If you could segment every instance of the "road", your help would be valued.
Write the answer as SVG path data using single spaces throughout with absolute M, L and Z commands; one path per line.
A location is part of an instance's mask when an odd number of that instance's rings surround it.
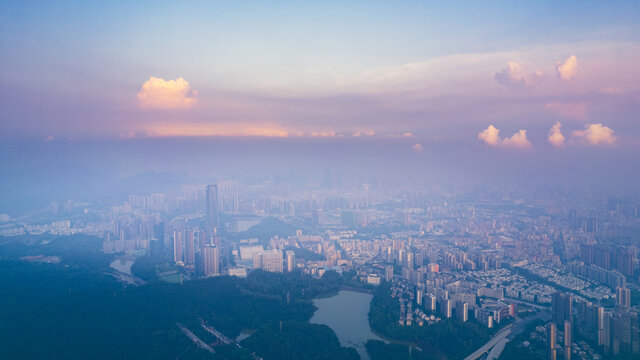
M 549 313 L 545 311 L 540 311 L 536 316 L 532 316 L 525 319 L 517 318 L 515 323 L 509 325 L 500 331 L 490 340 L 484 345 L 478 349 L 472 354 L 465 358 L 465 360 L 473 360 L 478 358 L 501 342 L 502 348 L 511 339 L 525 329 L 528 324 L 538 319 L 545 321 L 549 321 L 550 317 Z M 501 349 L 494 351 L 494 355 L 498 354 L 503 350 Z
M 465 358 L 465 360 L 474 360 L 481 356 L 488 351 L 499 342 L 503 339 L 510 335 L 512 331 L 511 329 L 514 324 L 510 324 L 503 329 L 498 332 L 495 336 L 484 345 L 478 349 L 473 353 Z

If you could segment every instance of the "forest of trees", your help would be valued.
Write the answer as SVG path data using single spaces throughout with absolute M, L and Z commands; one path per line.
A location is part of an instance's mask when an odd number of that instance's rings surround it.
M 55 237 L 43 242 L 41 238 L 13 240 L 0 239 L 0 359 L 36 359 L 53 358 L 76 359 L 128 359 L 151 358 L 157 359 L 242 358 L 253 352 L 268 359 L 275 349 L 271 341 L 276 339 L 283 345 L 277 348 L 283 356 L 293 359 L 308 353 L 307 359 L 353 358 L 355 352 L 340 346 L 334 333 L 326 326 L 308 324 L 315 310 L 312 297 L 339 290 L 341 276 L 334 272 L 327 272 L 321 280 L 300 273 L 278 274 L 254 271 L 245 279 L 225 276 L 174 284 L 157 282 L 138 287 L 124 286 L 106 273 L 110 257 L 101 255 L 92 239 L 70 238 L 81 243 L 67 249 L 65 237 Z M 229 337 L 236 337 L 243 329 L 256 329 L 256 333 L 242 343 L 246 350 L 226 346 L 216 346 L 216 355 L 199 349 L 176 327 L 178 321 L 197 333 L 201 317 Z M 41 264 L 18 260 L 19 255 L 60 255 L 63 260 L 58 264 Z M 316 339 L 322 339 L 322 346 L 317 346 Z M 281 321 L 285 324 L 281 333 L 279 325 Z

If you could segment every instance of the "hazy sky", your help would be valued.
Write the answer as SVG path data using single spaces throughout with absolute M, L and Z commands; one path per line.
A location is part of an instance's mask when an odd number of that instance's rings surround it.
M 639 105 L 640 5 L 634 1 L 558 1 L 517 2 L 511 1 L 391 2 L 387 1 L 249 2 L 145 2 L 29 1 L 3 2 L 0 8 L 1 137 L 66 138 L 136 136 L 242 135 L 289 136 L 375 134 L 379 136 L 410 134 L 424 139 L 449 139 L 453 142 L 487 142 L 477 135 L 491 124 L 501 132 L 488 141 L 489 146 L 530 147 L 549 146 L 548 137 L 553 125 L 560 121 L 564 144 L 637 145 L 640 134 L 637 117 Z M 527 131 L 512 142 L 504 141 L 520 130 Z
M 126 173 L 157 167 L 151 162 L 160 160 L 167 170 L 197 164 L 183 161 L 197 154 L 188 151 L 190 137 L 205 137 L 211 144 L 198 148 L 204 167 L 211 166 L 209 150 L 235 154 L 225 162 L 242 164 L 241 154 L 253 157 L 254 164 L 311 165 L 323 155 L 322 167 L 352 161 L 359 165 L 385 158 L 388 164 L 423 168 L 432 175 L 446 167 L 466 176 L 476 170 L 499 178 L 514 174 L 522 178 L 605 179 L 637 183 L 640 158 L 640 1 L 399 1 L 238 2 L 194 1 L 172 2 L 148 1 L 4 1 L 0 3 L 0 143 L 5 193 L 13 192 L 9 183 L 24 184 L 39 167 L 64 180 L 65 173 L 55 173 L 76 164 L 65 155 L 108 173 L 117 166 Z M 168 166 L 170 156 L 180 159 Z M 265 142 L 255 137 L 277 138 Z M 175 137 L 188 141 L 170 142 Z

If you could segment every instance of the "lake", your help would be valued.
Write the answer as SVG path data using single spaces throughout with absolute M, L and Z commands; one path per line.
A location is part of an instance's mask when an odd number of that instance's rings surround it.
M 360 355 L 363 360 L 369 360 L 369 356 L 366 352 L 365 345 L 366 341 L 370 339 L 386 341 L 373 333 L 369 325 L 368 316 L 371 301 L 373 297 L 371 294 L 341 290 L 337 295 L 326 298 L 315 299 L 313 303 L 318 308 L 311 319 L 311 323 L 328 325 L 335 332 L 342 346 L 350 347 L 354 347 Z

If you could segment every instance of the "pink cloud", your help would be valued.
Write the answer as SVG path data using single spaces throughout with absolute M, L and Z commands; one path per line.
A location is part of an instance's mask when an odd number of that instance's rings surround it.
M 556 63 L 556 72 L 559 79 L 565 81 L 569 81 L 574 78 L 577 73 L 578 67 L 578 60 L 575 55 L 571 55 L 569 58 L 562 63 Z
M 560 147 L 564 146 L 565 142 L 565 138 L 561 131 L 561 126 L 562 126 L 560 122 L 556 122 L 549 131 L 548 138 L 549 143 L 556 147 Z
M 141 108 L 146 109 L 187 109 L 193 107 L 197 102 L 197 92 L 193 90 L 187 81 L 181 77 L 175 80 L 166 80 L 151 76 L 142 86 L 137 95 Z
M 614 134 L 614 130 L 600 123 L 594 124 L 585 124 L 585 130 L 577 130 L 572 133 L 573 136 L 579 140 L 587 143 L 591 145 L 608 145 L 613 144 L 617 141 L 617 137 Z
M 415 152 L 420 153 L 424 151 L 424 147 L 419 143 L 417 143 L 412 146 L 412 150 Z
M 529 75 L 524 74 L 522 66 L 515 62 L 508 62 L 507 67 L 499 72 L 495 73 L 494 78 L 497 82 L 503 85 L 519 89 L 531 87 L 541 79 L 543 75 L 541 71 L 537 70 Z
M 515 133 L 511 137 L 503 139 L 499 136 L 500 130 L 493 126 L 494 125 L 489 125 L 488 128 L 482 131 L 478 134 L 478 138 L 482 141 L 491 146 L 498 147 L 525 148 L 530 148 L 532 145 L 527 138 L 526 131 L 522 129 Z

